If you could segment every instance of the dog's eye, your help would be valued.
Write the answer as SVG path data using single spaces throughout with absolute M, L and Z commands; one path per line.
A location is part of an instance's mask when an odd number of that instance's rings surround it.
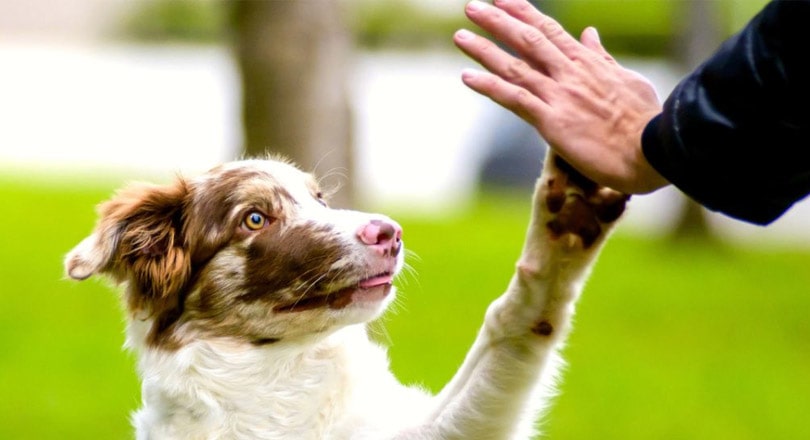
M 328 205 L 325 199 L 324 198 L 324 194 L 321 192 L 317 192 L 316 194 L 316 198 L 320 204 L 324 206 L 324 207 L 328 207 Z
M 256 211 L 252 211 L 245 216 L 244 223 L 245 227 L 251 230 L 258 230 L 264 227 L 267 223 L 267 218 L 262 214 Z

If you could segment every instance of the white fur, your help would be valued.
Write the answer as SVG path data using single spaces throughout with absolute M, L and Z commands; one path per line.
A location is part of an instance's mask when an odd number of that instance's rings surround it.
M 133 417 L 139 439 L 310 439 L 333 438 L 385 438 L 404 422 L 403 413 L 424 412 L 428 395 L 416 390 L 402 388 L 388 372 L 388 361 L 383 349 L 368 341 L 362 325 L 352 325 L 324 337 L 259 348 L 230 344 L 226 341 L 198 341 L 172 353 L 156 350 L 145 350 L 138 361 L 142 378 L 144 407 Z M 130 344 L 141 337 L 141 323 L 131 323 L 128 332 Z M 384 395 L 394 406 L 381 406 L 369 395 Z M 356 432 L 355 428 L 364 425 L 364 432 Z

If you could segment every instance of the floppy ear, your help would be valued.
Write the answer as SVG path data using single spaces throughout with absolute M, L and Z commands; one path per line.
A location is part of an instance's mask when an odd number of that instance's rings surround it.
M 107 231 L 110 237 L 99 237 L 99 232 L 96 231 L 83 240 L 68 253 L 65 259 L 65 271 L 69 277 L 78 280 L 83 280 L 100 271 L 105 267 L 112 257 L 114 237 L 118 234 L 114 231 Z
M 190 276 L 191 263 L 183 238 L 183 222 L 185 205 L 188 194 L 188 187 L 184 180 L 178 180 L 174 185 L 160 186 L 141 184 L 128 187 L 99 207 L 100 218 L 94 232 L 82 241 L 65 257 L 65 271 L 71 278 L 81 280 L 98 273 L 109 274 L 118 281 L 127 281 L 131 284 L 127 294 L 128 305 L 132 311 L 146 311 L 150 315 L 160 313 L 176 306 L 178 293 L 186 284 Z

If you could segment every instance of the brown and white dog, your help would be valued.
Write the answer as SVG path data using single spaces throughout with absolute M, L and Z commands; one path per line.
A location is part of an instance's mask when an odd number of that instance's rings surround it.
M 193 180 L 180 179 L 167 186 L 131 185 L 100 206 L 100 219 L 94 232 L 69 252 L 64 263 L 69 277 L 80 280 L 102 273 L 125 286 L 124 298 L 127 314 L 127 346 L 137 353 L 144 406 L 133 416 L 138 439 L 493 439 L 531 437 L 539 411 L 546 405 L 559 361 L 557 351 L 563 341 L 583 280 L 611 225 L 624 211 L 626 197 L 583 178 L 558 158 L 551 157 L 536 188 L 527 239 L 508 290 L 490 305 L 476 340 L 459 371 L 437 396 L 399 384 L 389 371 L 385 350 L 368 339 L 364 325 L 379 316 L 394 297 L 393 279 L 404 263 L 401 226 L 385 216 L 328 208 L 313 177 L 280 160 L 245 160 L 222 165 Z

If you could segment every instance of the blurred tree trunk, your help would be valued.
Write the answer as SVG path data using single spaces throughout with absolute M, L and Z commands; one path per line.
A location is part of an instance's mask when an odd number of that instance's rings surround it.
M 684 23 L 680 30 L 676 44 L 676 57 L 679 63 L 685 71 L 693 70 L 712 54 L 719 45 L 722 39 L 721 24 L 719 18 L 718 2 L 703 0 L 683 0 L 676 3 L 680 9 L 677 13 Z M 706 211 L 703 207 L 687 197 L 673 232 L 674 239 L 691 238 L 709 239 L 712 235 L 707 220 Z
M 279 1 L 242 0 L 231 3 L 234 48 L 241 76 L 245 156 L 261 156 L 268 152 L 279 153 L 291 159 L 306 171 L 315 171 L 322 179 L 322 184 L 327 190 L 340 186 L 341 190 L 333 196 L 332 203 L 338 207 L 352 203 L 353 193 L 349 177 L 352 166 L 352 125 L 347 86 L 349 57 L 352 44 L 348 28 L 344 24 L 340 2 L 333 0 L 311 1 Z

